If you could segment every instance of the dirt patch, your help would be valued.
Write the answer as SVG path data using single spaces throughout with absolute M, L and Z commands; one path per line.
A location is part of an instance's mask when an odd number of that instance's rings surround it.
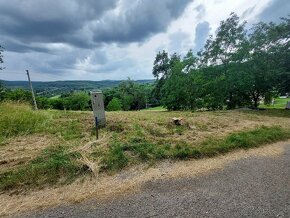
M 79 202 L 89 198 L 105 199 L 138 191 L 145 182 L 157 179 L 167 179 L 185 177 L 192 177 L 202 175 L 224 167 L 234 161 L 245 158 L 262 156 L 269 157 L 278 156 L 283 153 L 286 145 L 290 143 L 290 141 L 287 142 L 282 142 L 254 149 L 236 151 L 226 155 L 208 159 L 173 162 L 168 161 L 162 162 L 155 166 L 148 169 L 145 165 L 140 165 L 130 169 L 111 176 L 87 177 L 81 179 L 67 186 L 55 188 L 47 188 L 34 192 L 27 193 L 26 195 L 14 195 L 2 194 L 0 200 L 1 209 L 0 210 L 0 216 L 16 214 L 21 212 L 69 203 Z
M 0 173 L 9 170 L 20 165 L 26 164 L 27 162 L 31 160 L 39 154 L 43 149 L 52 144 L 56 141 L 51 136 L 45 135 L 29 135 L 27 136 L 20 136 L 13 139 L 10 139 L 6 144 L 1 146 L 0 161 Z

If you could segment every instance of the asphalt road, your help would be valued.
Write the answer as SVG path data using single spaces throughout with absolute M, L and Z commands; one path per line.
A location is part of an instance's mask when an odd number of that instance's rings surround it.
M 138 193 L 136 193 L 100 202 L 93 200 L 84 203 L 67 206 L 61 206 L 34 213 L 27 216 L 32 217 L 224 217 L 285 217 L 290 218 L 290 146 L 286 146 L 285 152 L 279 156 L 275 157 L 254 157 L 238 160 L 220 170 L 215 171 L 209 174 L 192 178 L 186 178 L 150 181 L 145 184 Z

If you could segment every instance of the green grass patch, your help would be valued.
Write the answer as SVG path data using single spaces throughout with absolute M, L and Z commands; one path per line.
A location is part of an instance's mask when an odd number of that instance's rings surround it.
M 149 111 L 167 111 L 166 108 L 165 108 L 161 106 L 156 106 L 158 107 L 151 107 L 146 109 L 142 109 L 142 110 Z
M 36 111 L 32 110 L 30 106 L 25 104 L 1 103 L 0 106 L 0 139 L 4 140 L 6 138 L 13 137 L 13 136 L 29 134 L 43 131 L 46 127 L 50 119 L 49 115 L 44 111 Z
M 63 184 L 68 183 L 74 180 L 82 171 L 82 166 L 76 163 L 75 159 L 79 157 L 79 154 L 75 152 L 74 153 L 70 152 L 63 146 L 54 146 L 44 150 L 41 155 L 37 157 L 26 165 L 14 170 L 10 171 L 0 174 L 0 191 L 9 190 L 13 189 L 22 188 L 41 187 L 48 184 L 52 185 L 59 182 Z
M 281 117 L 290 118 L 290 110 L 280 109 L 274 109 L 268 108 L 270 109 L 262 110 L 255 110 L 243 111 L 241 112 L 246 113 L 253 114 L 262 116 L 277 117 Z
M 289 102 L 290 100 L 290 98 L 275 98 L 274 100 L 274 104 L 272 105 L 264 105 L 264 104 L 259 107 L 261 108 L 272 108 L 281 109 L 285 109 L 287 102 Z
M 194 149 L 196 154 L 198 153 L 199 157 L 206 156 L 213 156 L 218 154 L 222 154 L 230 151 L 234 149 L 240 149 L 238 148 L 246 149 L 259 146 L 264 144 L 271 143 L 283 140 L 290 138 L 290 129 L 284 129 L 278 126 L 268 127 L 263 126 L 254 130 L 230 134 L 230 135 L 223 139 L 213 139 L 207 140 L 200 146 Z
M 42 110 L 34 111 L 29 105 L 10 102 L 0 103 L 0 144 L 9 138 L 20 135 L 26 135 L 36 133 L 49 133 L 68 141 L 68 140 L 79 139 L 84 136 L 82 129 L 81 123 L 78 117 L 82 116 L 81 114 L 77 114 L 72 112 L 61 113 L 58 111 L 46 111 Z
M 102 170 L 107 171 L 114 171 L 119 170 L 123 168 L 128 165 L 129 161 L 129 160 L 128 156 L 124 153 L 124 148 L 122 145 L 118 144 L 113 144 L 109 149 L 109 150 L 104 153 L 103 152 L 103 157 L 101 162 L 102 168 Z

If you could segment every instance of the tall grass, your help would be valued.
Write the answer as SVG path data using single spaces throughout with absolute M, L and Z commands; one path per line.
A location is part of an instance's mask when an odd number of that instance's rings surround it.
M 45 128 L 49 119 L 48 114 L 44 111 L 33 111 L 29 105 L 16 103 L 16 104 L 7 102 L 0 104 L 0 140 L 3 139 L 19 135 L 29 134 L 41 131 Z

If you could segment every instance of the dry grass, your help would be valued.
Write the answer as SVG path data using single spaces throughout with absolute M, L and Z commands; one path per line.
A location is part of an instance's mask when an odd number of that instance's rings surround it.
M 36 134 L 38 135 L 28 135 L 24 137 L 23 136 L 19 136 L 14 138 L 9 139 L 8 141 L 5 145 L 0 147 L 1 151 L 0 156 L 0 173 L 10 170 L 20 165 L 22 165 L 26 164 L 33 159 L 39 155 L 42 150 L 50 145 L 55 143 L 56 140 L 51 136 L 46 135 L 42 135 Z
M 79 154 L 77 162 L 81 166 L 85 166 L 92 175 L 79 177 L 77 181 L 65 186 L 54 185 L 53 187 L 41 186 L 42 190 L 35 188 L 19 190 L 20 196 L 6 192 L 0 194 L 1 215 L 15 213 L 19 211 L 71 202 L 80 201 L 89 197 L 104 198 L 130 191 L 136 191 L 145 182 L 155 178 L 171 178 L 183 176 L 192 176 L 220 168 L 229 163 L 233 160 L 251 155 L 267 155 L 278 154 L 283 151 L 281 146 L 273 147 L 273 146 L 252 150 L 248 152 L 242 151 L 236 152 L 229 155 L 203 160 L 172 163 L 168 161 L 161 162 L 157 167 L 148 167 L 147 163 L 152 164 L 145 155 L 141 161 L 134 150 L 127 149 L 123 152 L 126 156 L 118 156 L 123 162 L 120 168 L 111 168 L 115 170 L 127 166 L 126 170 L 110 176 L 99 172 L 104 170 L 104 161 L 114 161 L 115 156 L 104 159 L 114 145 L 130 145 L 142 142 L 159 147 L 169 144 L 173 146 L 185 144 L 191 147 L 198 146 L 206 140 L 223 138 L 233 133 L 252 130 L 264 126 L 270 127 L 278 125 L 283 128 L 290 128 L 290 115 L 284 115 L 273 113 L 233 111 L 203 112 L 186 112 L 144 111 L 124 112 L 107 112 L 107 127 L 100 130 L 99 139 L 95 141 L 94 128 L 94 120 L 91 112 L 83 112 L 43 111 L 51 119 L 40 127 L 38 131 L 6 139 L 0 146 L 0 173 L 13 170 L 27 164 L 41 153 L 44 149 L 55 145 L 66 149 L 66 154 L 75 153 Z M 172 117 L 183 117 L 183 126 L 175 126 L 172 122 Z M 141 166 L 139 162 L 148 161 Z M 132 158 L 127 161 L 127 157 Z M 141 149 L 136 147 L 132 149 Z
M 69 185 L 55 188 L 46 188 L 42 190 L 34 191 L 20 196 L 14 195 L 2 194 L 0 200 L 0 216 L 11 215 L 22 212 L 54 206 L 62 204 L 73 203 L 79 202 L 89 198 L 103 200 L 135 192 L 139 190 L 142 186 L 142 185 L 148 181 L 156 179 L 167 179 L 185 177 L 193 177 L 212 172 L 212 171 L 221 169 L 232 162 L 240 159 L 252 157 L 257 157 L 261 156 L 266 157 L 273 157 L 281 155 L 285 149 L 285 144 L 289 144 L 289 142 L 278 143 L 258 148 L 252 149 L 247 151 L 243 150 L 236 151 L 224 156 L 220 156 L 207 159 L 185 161 L 173 162 L 165 161 L 158 164 L 157 166 L 149 168 L 143 165 L 139 165 L 127 170 L 111 176 L 103 175 L 97 178 L 91 178 L 85 177 Z
M 133 137 L 143 137 L 148 141 L 153 143 L 160 142 L 160 144 L 165 142 L 174 143 L 185 142 L 193 146 L 198 144 L 206 138 L 214 137 L 222 137 L 230 133 L 253 129 L 263 125 L 268 126 L 279 125 L 283 127 L 286 127 L 290 125 L 290 118 L 278 117 L 261 116 L 258 114 L 251 114 L 238 111 L 206 112 L 199 112 L 195 113 L 187 112 L 171 112 L 149 111 L 139 111 L 137 112 L 113 112 L 107 113 L 108 121 L 108 125 L 107 129 L 111 130 L 110 135 L 113 131 L 117 136 L 118 140 L 125 143 L 130 141 Z M 186 126 L 178 127 L 173 125 L 171 119 L 174 117 L 183 117 Z

